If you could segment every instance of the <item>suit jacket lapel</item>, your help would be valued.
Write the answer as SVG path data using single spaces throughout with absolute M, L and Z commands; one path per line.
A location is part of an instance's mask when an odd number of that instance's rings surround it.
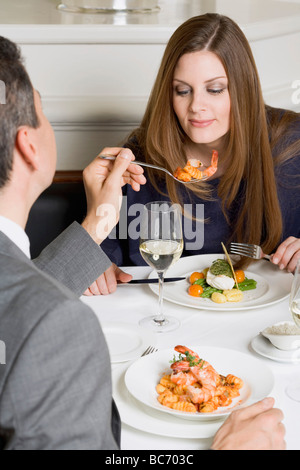
M 27 261 L 28 263 L 32 263 L 31 261 L 16 244 L 11 241 L 4 233 L 0 231 L 0 253 L 6 255 L 11 256 L 16 259 L 20 259 L 20 261 Z

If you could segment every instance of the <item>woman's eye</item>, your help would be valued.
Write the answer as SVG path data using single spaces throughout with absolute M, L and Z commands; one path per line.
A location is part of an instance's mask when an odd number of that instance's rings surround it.
M 223 93 L 225 90 L 225 88 L 221 88 L 223 89 L 208 89 L 207 91 L 212 94 L 216 94 L 217 95 Z
M 190 90 L 188 89 L 175 89 L 176 94 L 179 96 L 185 96 L 189 94 L 190 92 Z

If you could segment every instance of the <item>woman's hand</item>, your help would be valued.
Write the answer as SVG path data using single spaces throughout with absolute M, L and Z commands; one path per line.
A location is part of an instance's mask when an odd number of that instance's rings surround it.
M 290 237 L 280 244 L 276 251 L 272 256 L 271 260 L 274 264 L 278 265 L 281 270 L 285 269 L 289 272 L 293 273 L 296 269 L 297 263 L 300 258 L 300 238 Z
M 132 277 L 131 275 L 124 272 L 120 269 L 113 263 L 108 270 L 103 273 L 87 290 L 84 295 L 88 296 L 99 295 L 107 295 L 112 293 L 116 291 L 118 281 L 124 283 L 131 281 Z

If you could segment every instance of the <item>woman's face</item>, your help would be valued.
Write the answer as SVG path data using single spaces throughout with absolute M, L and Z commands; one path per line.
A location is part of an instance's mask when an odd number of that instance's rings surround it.
M 178 62 L 175 70 L 173 82 L 173 104 L 174 110 L 184 131 L 192 142 L 198 144 L 210 144 L 217 149 L 222 145 L 222 138 L 228 133 L 230 126 L 230 110 L 231 104 L 228 89 L 228 81 L 225 70 L 220 60 L 214 53 L 206 51 L 197 51 L 199 52 L 190 53 L 183 55 Z

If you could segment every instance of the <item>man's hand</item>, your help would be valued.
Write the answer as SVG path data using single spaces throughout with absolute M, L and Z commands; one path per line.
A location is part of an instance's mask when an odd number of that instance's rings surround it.
M 285 433 L 285 429 L 282 423 L 283 417 L 283 413 L 278 409 L 274 409 L 274 398 L 268 398 L 248 407 L 233 412 L 216 434 L 212 447 L 213 450 L 285 450 L 286 446 L 284 439 Z
M 107 295 L 115 292 L 117 288 L 117 282 L 126 283 L 132 280 L 132 276 L 124 272 L 113 263 L 108 270 L 99 277 L 87 290 L 84 295 L 88 296 L 99 295 Z
M 122 199 L 122 193 L 121 188 L 126 184 L 130 184 L 135 191 L 140 191 L 140 185 L 146 184 L 146 180 L 143 174 L 143 169 L 138 165 L 130 164 L 135 158 L 131 150 L 119 148 L 105 148 L 101 153 L 108 155 L 116 156 L 116 160 L 112 161 L 101 159 L 98 157 L 83 171 L 83 179 L 86 193 L 87 203 L 87 215 L 82 225 L 87 231 L 97 244 L 101 244 L 103 240 L 107 237 L 118 222 Z

